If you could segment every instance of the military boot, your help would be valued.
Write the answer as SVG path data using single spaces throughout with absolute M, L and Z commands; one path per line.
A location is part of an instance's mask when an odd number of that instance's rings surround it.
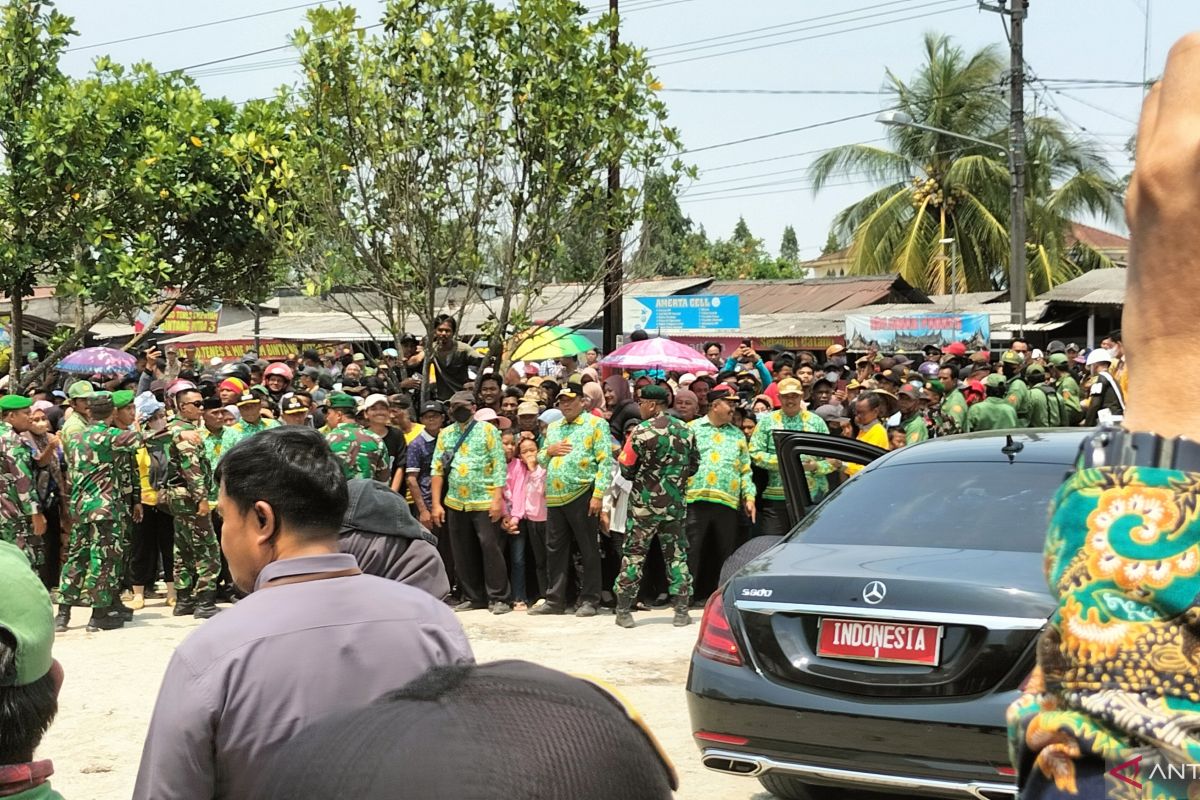
M 62 633 L 68 630 L 71 614 L 71 606 L 66 604 L 60 604 L 55 620 L 55 633 Z
M 188 616 L 193 615 L 197 607 L 195 602 L 189 593 L 178 593 L 175 605 L 172 612 L 173 616 Z
M 87 632 L 95 632 L 103 630 L 114 630 L 123 627 L 125 621 L 122 617 L 119 612 L 112 608 L 102 609 L 93 608 L 91 617 L 86 628 Z
M 635 627 L 635 622 L 632 616 L 631 609 L 631 599 L 618 597 L 617 601 L 615 623 L 622 628 L 631 628 Z
M 690 599 L 687 595 L 679 595 L 675 597 L 674 608 L 673 626 L 678 627 L 682 627 L 690 625 L 692 621 L 688 611 L 689 607 Z
M 125 622 L 131 622 L 133 619 L 134 613 L 132 609 L 124 605 L 118 598 L 109 609 L 112 612 L 118 613 Z
M 194 612 L 194 618 L 203 620 L 211 618 L 217 615 L 220 610 L 215 604 L 215 593 L 209 592 L 199 596 Z

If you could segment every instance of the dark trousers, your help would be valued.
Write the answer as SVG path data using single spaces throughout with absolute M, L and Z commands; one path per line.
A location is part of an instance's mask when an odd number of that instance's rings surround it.
M 757 507 L 758 527 L 755 536 L 782 536 L 787 534 L 791 527 L 785 502 L 781 500 L 774 500 L 760 499 Z
M 528 541 L 528 547 L 533 556 L 535 568 L 536 594 L 529 594 L 530 598 L 545 594 L 548 585 L 547 576 L 547 523 L 543 521 L 532 521 L 523 519 L 519 523 L 519 528 Z M 514 595 L 517 590 L 514 586 Z
M 600 554 L 597 539 L 597 521 L 588 514 L 592 493 L 590 488 L 578 498 L 563 506 L 548 509 L 547 532 L 547 576 L 549 584 L 545 594 L 547 603 L 554 606 L 566 607 L 571 561 L 571 542 L 576 543 L 582 564 L 582 576 L 579 601 L 599 604 L 601 587 Z
M 44 546 L 43 562 L 38 569 L 39 575 L 44 585 L 52 593 L 57 589 L 61 576 L 61 563 L 64 547 L 62 540 L 61 515 L 61 508 L 56 497 L 47 502 L 43 501 L 43 512 L 45 516 L 47 525 L 45 534 L 42 538 Z
M 488 602 L 507 602 L 509 595 L 508 575 L 502 542 L 503 534 L 498 525 L 490 519 L 487 511 L 458 511 L 446 508 L 447 521 L 459 586 L 464 597 L 478 607 L 486 607 Z
M 686 529 L 688 544 L 688 567 L 694 583 L 693 596 L 706 597 L 716 590 L 721 567 L 736 548 L 740 518 L 738 510 L 718 503 L 703 501 L 697 501 L 687 506 Z
M 174 522 L 171 516 L 152 506 L 144 505 L 142 522 L 135 524 L 132 539 L 132 558 L 130 578 L 131 585 L 149 587 L 157 581 L 161 562 L 164 582 L 172 583 L 174 579 L 173 570 L 174 548 Z

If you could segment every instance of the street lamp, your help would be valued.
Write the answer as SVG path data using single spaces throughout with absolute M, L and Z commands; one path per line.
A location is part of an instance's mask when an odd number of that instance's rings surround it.
M 1023 185 L 1020 181 L 1012 150 L 993 142 L 916 122 L 910 115 L 902 111 L 895 110 L 881 112 L 876 118 L 877 123 L 894 127 L 909 127 L 988 146 L 1007 156 L 1010 169 L 1010 188 L 1011 210 L 1010 234 L 1010 314 L 1012 323 L 1018 334 L 1023 332 L 1025 323 L 1026 266 L 1025 247 L 1025 210 Z

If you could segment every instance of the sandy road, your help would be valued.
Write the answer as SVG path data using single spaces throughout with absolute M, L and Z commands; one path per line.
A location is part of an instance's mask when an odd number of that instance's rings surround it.
M 477 610 L 460 616 L 479 661 L 522 658 L 565 671 L 593 676 L 614 685 L 640 710 L 674 762 L 681 777 L 680 800 L 769 800 L 756 781 L 715 774 L 700 766 L 690 732 L 684 690 L 689 656 L 697 631 L 697 625 L 678 630 L 670 625 L 670 611 L 638 613 L 638 628 L 628 631 L 617 628 L 609 615 L 587 620 L 570 617 L 531 618 L 520 611 L 498 618 Z M 57 638 L 54 651 L 66 671 L 59 715 L 38 755 L 54 759 L 56 771 L 52 783 L 65 797 L 95 800 L 124 800 L 130 797 L 146 729 L 162 674 L 173 649 L 199 622 L 189 618 L 173 618 L 154 600 L 131 625 L 119 631 L 91 634 L 84 632 L 87 610 L 77 609 L 71 630 Z

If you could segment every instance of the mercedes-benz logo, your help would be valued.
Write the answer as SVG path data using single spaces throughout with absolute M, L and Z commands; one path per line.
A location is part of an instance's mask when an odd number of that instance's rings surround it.
M 864 588 L 862 594 L 863 599 L 869 604 L 875 605 L 883 601 L 886 596 L 887 588 L 883 582 L 876 580 L 868 583 Z

